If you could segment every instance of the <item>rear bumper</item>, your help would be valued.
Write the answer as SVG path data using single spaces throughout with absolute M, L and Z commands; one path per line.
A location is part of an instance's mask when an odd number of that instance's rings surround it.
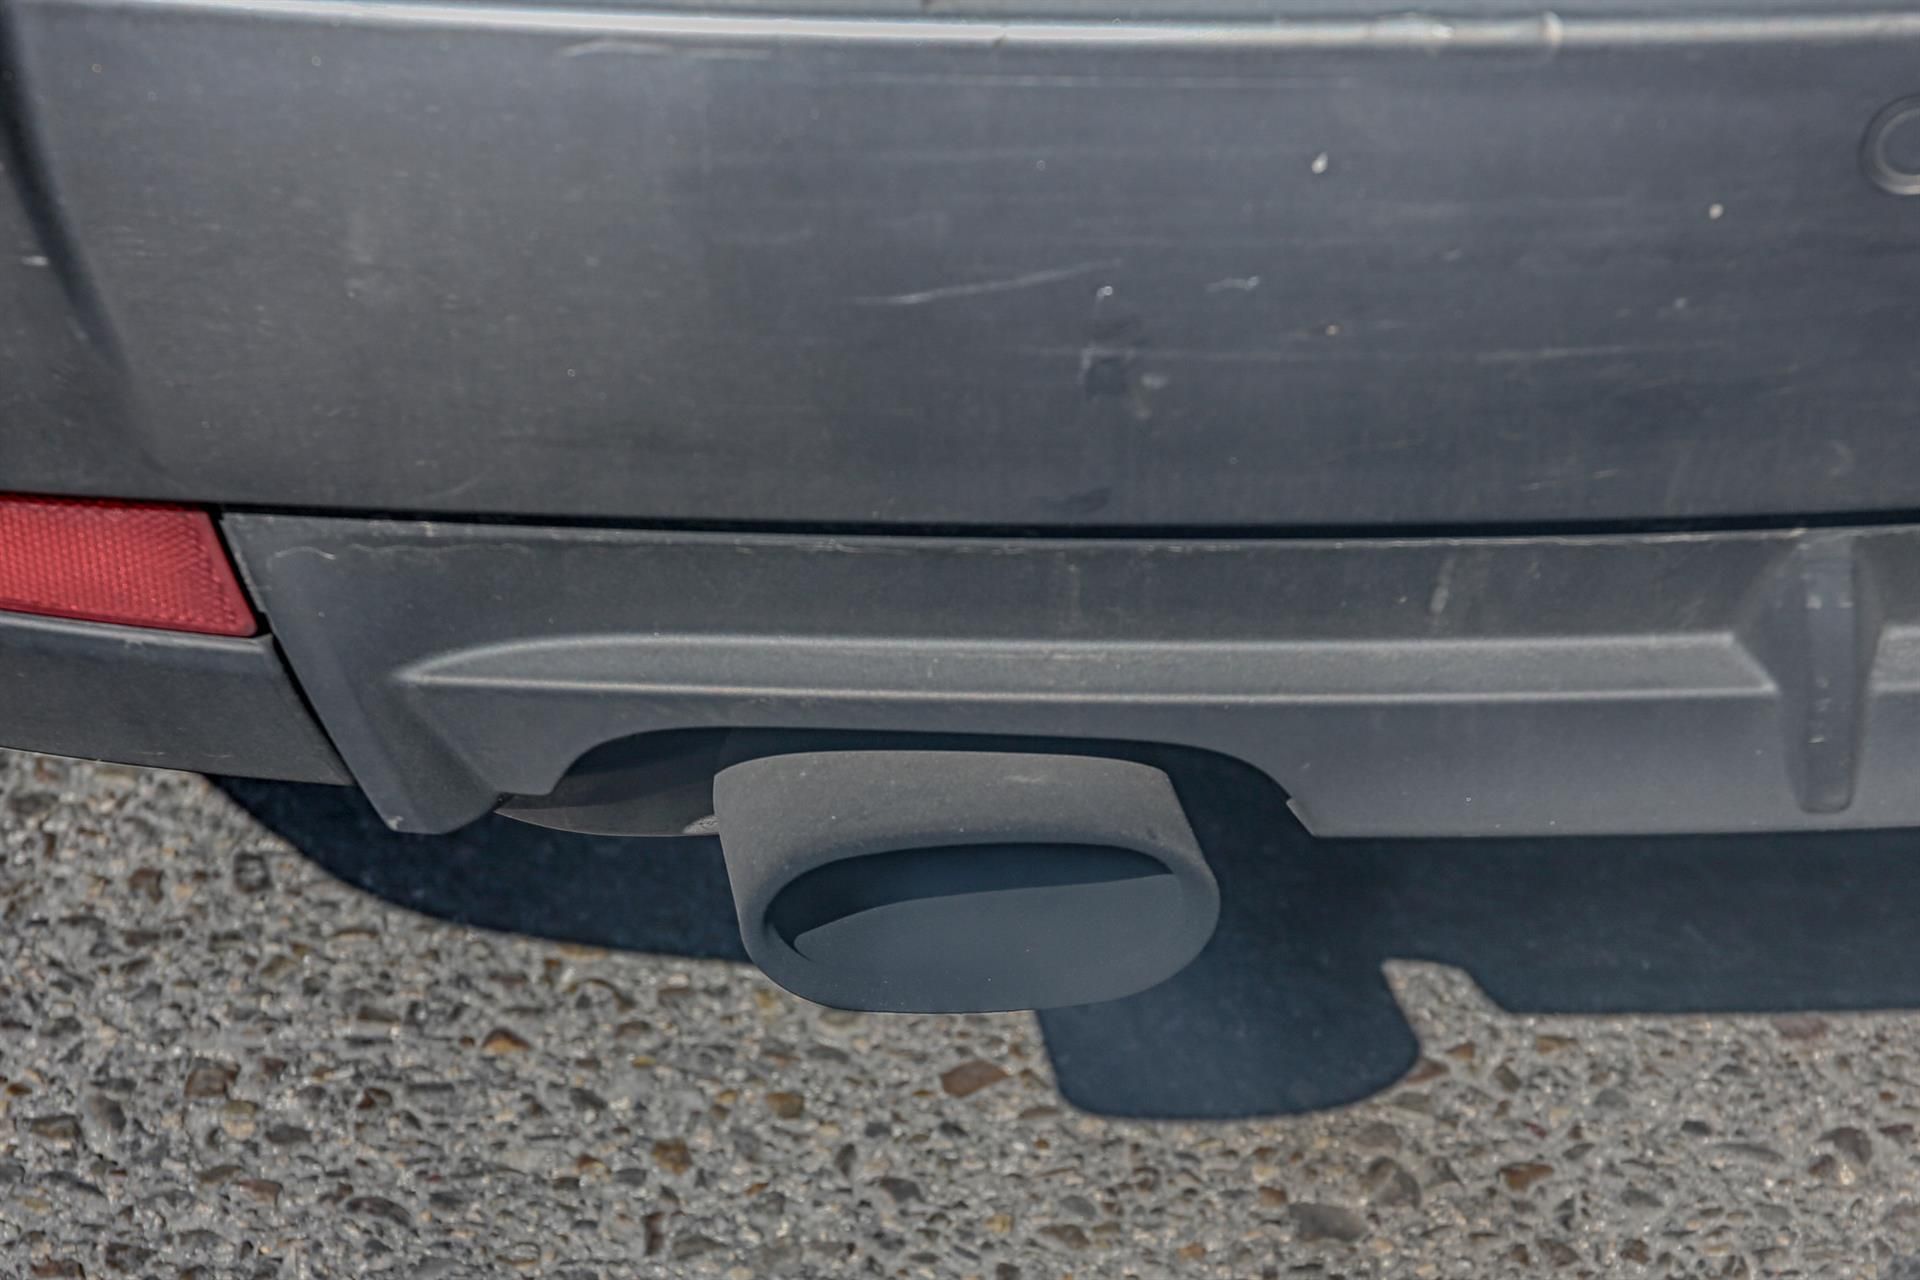
M 1920 506 L 1918 210 L 1900 173 L 1920 20 L 1904 12 L 1618 14 L 1597 0 L 1545 20 L 1356 18 L 1298 4 L 1279 18 L 1218 9 L 981 19 L 271 0 L 5 0 L 8 174 L 0 332 L 22 376 L 0 381 L 0 474 L 22 491 L 182 499 L 221 508 L 275 637 L 232 647 L 35 623 L 15 627 L 11 744 L 275 776 L 342 777 L 323 736 L 393 823 L 440 831 L 556 785 L 584 752 L 654 731 L 914 734 L 1169 743 L 1256 765 L 1317 835 L 1455 835 L 1775 830 L 1918 824 L 1914 533 L 1895 523 Z M 161 688 L 139 715 L 98 712 L 93 671 L 115 653 Z M 1458 533 L 1780 526 L 1810 513 L 1848 530 L 1502 538 Z M 255 748 L 253 723 L 299 726 Z
M 1344 5 L 1235 5 L 1096 6 L 1084 21 L 943 19 L 294 0 L 8 0 L 24 180 L 0 322 L 28 342 L 30 378 L 6 385 L 0 467 L 10 489 L 296 508 L 794 526 L 1275 530 L 1748 518 L 1920 509 L 1912 335 L 1920 325 L 1920 209 L 1869 162 L 1884 107 L 1912 93 L 1920 22 L 1912 13 L 1698 11 L 1623 19 L 1603 0 L 1558 7 L 1551 19 L 1354 17 Z
M 644 734 L 691 731 L 973 736 L 1177 745 L 1241 759 L 1272 779 L 1316 836 L 1441 836 L 1745 831 L 1920 825 L 1920 529 L 1570 539 L 1204 542 L 759 537 L 233 515 L 225 528 L 301 683 L 353 772 L 389 822 L 408 830 L 444 831 L 487 813 L 503 796 L 547 794 L 589 750 Z
M 1920 528 L 1568 539 L 1201 541 L 782 537 L 234 514 L 223 525 L 274 636 L 228 639 L 0 614 L 4 745 L 234 775 L 360 783 L 396 829 L 439 832 L 551 793 L 589 753 L 656 734 L 701 745 L 671 777 L 712 772 L 728 757 L 715 734 L 804 745 L 826 735 L 839 745 L 926 738 L 1144 745 L 1212 752 L 1256 767 L 1315 836 L 1513 836 L 1775 831 L 1920 825 Z

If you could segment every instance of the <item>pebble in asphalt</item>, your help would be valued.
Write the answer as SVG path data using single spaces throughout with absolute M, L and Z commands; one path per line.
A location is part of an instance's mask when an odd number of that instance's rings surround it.
M 1393 979 L 1427 1050 L 1411 1077 L 1381 1096 L 1339 1113 L 1226 1124 L 1156 1124 L 1079 1115 L 1059 1102 L 1030 1016 L 866 1017 L 809 1006 L 740 966 L 574 949 L 422 919 L 338 884 L 289 851 L 196 777 L 0 755 L 0 1276 L 616 1278 L 646 1276 L 1146 1277 L 1873 1276 L 1920 1279 L 1920 1017 L 1585 1019 L 1501 1015 L 1457 972 L 1396 965 Z

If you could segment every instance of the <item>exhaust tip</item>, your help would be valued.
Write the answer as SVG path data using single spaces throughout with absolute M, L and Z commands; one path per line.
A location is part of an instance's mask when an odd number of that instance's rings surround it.
M 872 1011 L 969 1012 L 1062 1007 L 1114 999 L 1157 985 L 1192 961 L 1212 934 L 1219 913 L 1218 890 L 1168 776 L 1158 769 L 1131 761 L 1068 755 L 953 751 L 839 751 L 769 756 L 728 767 L 714 779 L 714 808 L 746 949 L 782 987 L 822 1004 Z

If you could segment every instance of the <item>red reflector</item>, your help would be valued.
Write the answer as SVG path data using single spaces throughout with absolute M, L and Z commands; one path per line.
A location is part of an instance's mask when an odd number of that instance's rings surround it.
M 140 503 L 0 496 L 0 609 L 101 622 L 231 636 L 254 635 L 257 624 L 207 513 L 195 509 Z

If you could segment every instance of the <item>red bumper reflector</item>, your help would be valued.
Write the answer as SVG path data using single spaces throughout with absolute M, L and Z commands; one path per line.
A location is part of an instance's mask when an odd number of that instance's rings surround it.
M 0 495 L 0 610 L 227 636 L 255 634 L 257 623 L 207 513 L 195 509 L 152 504 Z

